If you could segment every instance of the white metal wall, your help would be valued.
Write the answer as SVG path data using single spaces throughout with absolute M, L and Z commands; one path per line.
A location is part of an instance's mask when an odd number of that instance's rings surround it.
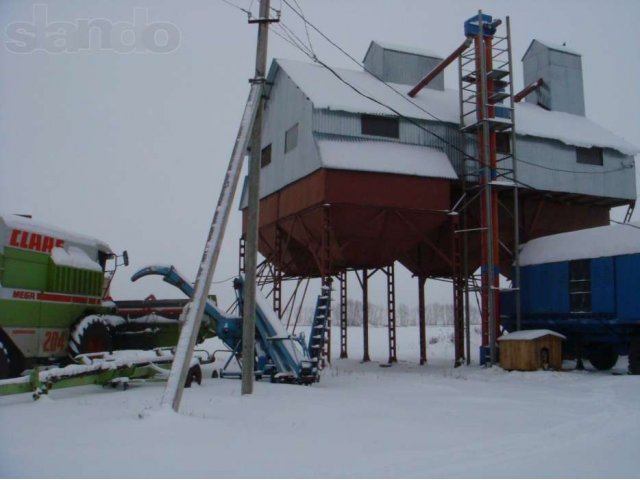
M 312 123 L 313 106 L 311 102 L 305 95 L 292 81 L 283 70 L 279 69 L 274 79 L 274 84 L 269 94 L 263 118 L 262 147 L 272 144 L 271 163 L 261 170 L 261 197 L 264 197 L 301 178 L 320 168 L 320 161 L 312 130 Z M 285 132 L 298 122 L 298 142 L 297 146 L 285 154 Z
M 475 157 L 475 138 L 461 135 L 457 125 L 422 121 L 415 122 L 445 139 L 442 141 L 408 120 L 401 119 L 399 140 L 362 135 L 360 115 L 356 113 L 314 109 L 312 103 L 283 70 L 278 69 L 266 106 L 263 129 L 263 147 L 272 143 L 272 163 L 262 169 L 261 188 L 261 197 L 268 195 L 306 176 L 322 166 L 313 133 L 388 140 L 443 149 L 459 176 L 464 173 L 464 156 L 461 151 Z M 575 149 L 558 141 L 518 135 L 518 157 L 524 161 L 519 163 L 518 175 L 521 183 L 543 190 L 583 194 L 613 198 L 636 199 L 634 158 L 610 149 L 604 149 L 604 166 L 596 166 L 577 163 Z M 284 149 L 285 132 L 297 122 L 299 126 L 297 147 L 285 154 Z M 474 169 L 474 162 L 466 161 L 467 170 Z M 509 160 L 500 165 L 506 168 L 512 168 Z

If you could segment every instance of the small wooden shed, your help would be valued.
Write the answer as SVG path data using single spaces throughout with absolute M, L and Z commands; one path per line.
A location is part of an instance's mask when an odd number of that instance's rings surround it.
M 562 363 L 562 342 L 567 338 L 554 331 L 543 329 L 537 330 L 521 330 L 504 335 L 498 338 L 500 349 L 500 366 L 506 370 L 532 371 L 540 369 L 546 369 L 560 370 Z

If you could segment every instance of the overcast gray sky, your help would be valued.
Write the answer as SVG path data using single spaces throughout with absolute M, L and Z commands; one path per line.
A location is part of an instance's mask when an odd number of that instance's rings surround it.
M 112 289 L 115 298 L 139 298 L 152 292 L 161 297 L 176 296 L 177 291 L 155 279 L 131 284 L 128 277 L 138 268 L 153 263 L 170 263 L 194 278 L 247 95 L 254 66 L 256 30 L 243 13 L 220 0 L 74 0 L 0 0 L 0 23 L 4 35 L 0 55 L 0 211 L 33 214 L 34 218 L 103 239 L 117 251 L 128 249 L 133 265 L 121 272 Z M 498 18 L 511 17 L 516 89 L 522 87 L 521 58 L 533 37 L 568 46 L 582 54 L 587 116 L 636 145 L 640 143 L 640 28 L 640 1 L 597 1 L 539 0 L 534 1 L 298 0 L 307 17 L 353 56 L 361 60 L 371 39 L 375 39 L 426 48 L 445 56 L 463 41 L 463 22 L 480 8 Z M 95 36 L 84 49 L 82 23 L 100 19 L 124 29 L 135 22 L 138 38 L 124 33 L 124 45 L 99 45 Z M 215 278 L 224 279 L 236 273 L 240 214 L 234 209 Z M 351 61 L 312 32 L 312 42 L 318 56 L 327 63 L 352 69 Z M 269 46 L 269 57 L 305 59 L 302 54 L 272 34 Z M 416 304 L 416 287 L 403 272 L 398 287 L 399 302 Z M 40 29 L 33 45 L 16 42 L 21 36 L 17 23 L 30 23 Z M 291 11 L 284 7 L 281 20 L 304 39 L 304 26 Z M 62 21 L 58 44 L 48 45 L 41 35 L 46 26 Z M 448 287 L 437 286 L 428 291 L 428 300 L 448 301 Z M 450 89 L 458 86 L 455 70 L 447 70 L 445 82 Z M 237 5 L 257 11 L 257 1 L 228 0 Z M 156 25 L 157 37 L 139 38 L 147 25 Z M 138 52 L 122 53 L 134 39 L 138 41 Z M 220 293 L 229 299 L 232 290 L 225 285 Z M 73 38 L 68 36 L 69 24 L 78 27 Z M 273 8 L 282 8 L 281 0 L 271 0 Z M 153 53 L 165 46 L 169 53 Z M 382 297 L 371 300 L 383 305 Z M 32 53 L 15 53 L 21 48 Z

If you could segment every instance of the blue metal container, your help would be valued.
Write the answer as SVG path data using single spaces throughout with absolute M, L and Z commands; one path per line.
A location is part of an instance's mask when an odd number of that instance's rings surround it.
M 465 36 L 477 36 L 479 31 L 479 16 L 475 15 L 467 20 L 464 24 L 464 30 Z M 493 37 L 496 31 L 497 25 L 493 23 L 492 16 L 483 14 L 481 16 L 482 19 L 483 33 L 484 36 Z

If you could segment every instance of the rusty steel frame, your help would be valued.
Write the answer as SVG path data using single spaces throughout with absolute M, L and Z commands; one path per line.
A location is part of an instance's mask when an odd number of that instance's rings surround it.
M 368 311 L 368 282 L 369 278 L 375 271 L 370 274 L 366 268 L 361 270 L 361 274 L 355 269 L 356 277 L 360 284 L 362 291 L 362 308 L 363 346 L 363 354 L 362 363 L 370 362 L 369 347 L 368 322 L 369 318 Z
M 280 267 L 282 260 L 281 229 L 276 224 L 275 235 L 275 243 L 274 247 L 275 253 L 275 261 L 270 262 L 273 266 L 273 309 L 280 319 L 282 316 L 282 271 Z
M 338 278 L 340 286 L 340 358 L 343 359 L 348 358 L 348 347 L 347 343 L 348 323 L 348 315 L 347 304 L 348 300 L 347 293 L 348 284 L 347 279 L 347 270 L 339 273 Z
M 453 300 L 454 334 L 454 367 L 462 366 L 465 358 L 464 345 L 464 292 L 465 286 L 464 273 L 462 240 L 456 231 L 459 227 L 459 220 L 458 216 L 453 216 L 451 222 L 452 236 L 452 258 Z
M 388 329 L 388 341 L 389 355 L 388 364 L 397 363 L 396 321 L 396 310 L 395 305 L 396 301 L 395 292 L 395 272 L 394 263 L 389 266 L 381 269 L 385 275 L 387 280 L 387 307 Z

